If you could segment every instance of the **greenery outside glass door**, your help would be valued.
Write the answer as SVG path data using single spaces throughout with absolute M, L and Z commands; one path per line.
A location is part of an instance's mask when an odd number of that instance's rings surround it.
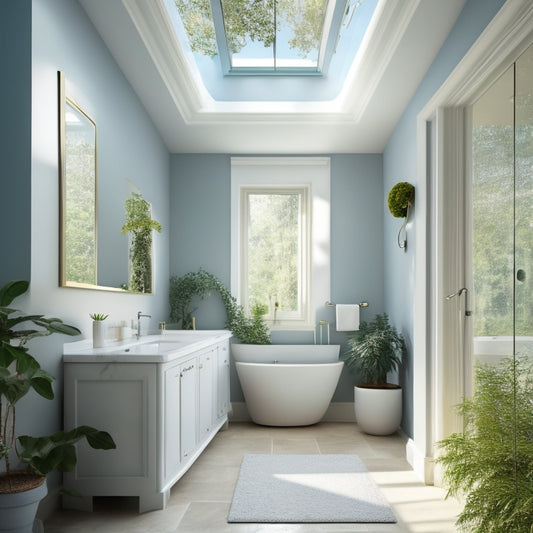
M 471 188 L 472 232 L 473 351 L 476 377 L 471 399 L 463 404 L 465 435 L 454 441 L 462 444 L 455 448 L 456 454 L 448 446 L 448 466 L 458 485 L 468 488 L 465 506 L 458 522 L 475 532 L 496 531 L 530 532 L 533 515 L 531 504 L 533 496 L 533 235 L 533 45 L 476 101 L 472 108 L 472 184 Z

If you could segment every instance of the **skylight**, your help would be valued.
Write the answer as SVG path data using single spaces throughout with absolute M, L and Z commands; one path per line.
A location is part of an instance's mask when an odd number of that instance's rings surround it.
M 184 25 L 192 50 L 203 55 L 219 56 L 225 74 L 237 74 L 296 73 L 315 74 L 323 71 L 328 51 L 332 49 L 337 39 L 341 22 L 349 3 L 332 0 L 175 0 L 175 4 Z
M 377 4 L 378 0 L 165 0 L 165 4 L 182 47 L 189 52 L 206 88 L 215 100 L 301 100 L 326 100 L 334 98 L 341 86 L 360 46 Z M 272 76 L 272 81 L 261 85 L 245 79 Z M 283 81 L 275 82 L 274 78 L 286 79 L 290 76 L 293 81 L 289 86 Z M 317 79 L 313 88 L 303 78 Z M 231 78 L 241 78 L 240 82 L 230 82 Z

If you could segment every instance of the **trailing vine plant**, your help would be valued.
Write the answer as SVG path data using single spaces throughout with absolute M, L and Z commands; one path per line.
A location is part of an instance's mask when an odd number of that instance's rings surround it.
M 126 201 L 125 205 L 126 217 L 126 221 L 121 230 L 122 234 L 131 233 L 131 243 L 129 252 L 130 258 L 130 281 L 129 290 L 142 293 L 152 293 L 152 230 L 162 231 L 161 224 L 151 218 L 151 205 L 144 199 L 141 194 L 133 192 L 131 196 Z
M 219 293 L 226 311 L 227 319 L 226 326 L 242 343 L 251 344 L 271 344 L 268 327 L 263 318 L 265 307 L 258 305 L 254 306 L 251 317 L 246 316 L 243 307 L 239 305 L 228 289 L 217 277 L 200 268 L 199 272 L 190 272 L 181 277 L 173 276 L 170 280 L 170 320 L 181 324 L 182 329 L 192 329 L 192 301 L 195 296 L 203 299 L 210 294 Z

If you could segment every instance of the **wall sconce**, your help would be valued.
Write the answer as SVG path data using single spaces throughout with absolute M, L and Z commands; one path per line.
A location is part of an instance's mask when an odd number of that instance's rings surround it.
M 400 182 L 393 186 L 389 193 L 388 200 L 388 206 L 391 213 L 394 217 L 405 219 L 399 231 L 397 239 L 398 245 L 401 249 L 407 250 L 407 240 L 406 227 L 410 210 L 414 203 L 415 193 L 415 189 L 413 185 L 407 182 Z M 404 238 L 402 240 L 402 232 L 405 232 Z

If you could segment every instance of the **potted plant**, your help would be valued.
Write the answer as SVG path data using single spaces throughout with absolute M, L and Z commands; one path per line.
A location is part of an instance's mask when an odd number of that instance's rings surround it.
M 109 314 L 97 313 L 93 313 L 89 315 L 93 322 L 93 348 L 101 348 L 104 346 L 106 330 L 105 325 L 105 321 Z
M 473 396 L 464 400 L 458 409 L 464 420 L 464 432 L 453 434 L 439 442 L 436 463 L 442 467 L 444 485 L 448 486 L 448 496 L 460 496 L 464 501 L 464 507 L 458 517 L 457 525 L 459 529 L 478 533 L 497 532 L 531 533 L 533 521 L 533 363 L 525 357 L 515 359 L 510 357 L 495 365 L 477 362 L 475 370 L 475 388 Z
M 23 280 L 10 282 L 0 288 L 0 457 L 4 463 L 4 472 L 0 474 L 0 531 L 27 533 L 32 531 L 34 518 L 39 502 L 46 494 L 46 475 L 53 470 L 71 471 L 76 463 L 76 452 L 74 444 L 85 437 L 89 445 L 98 449 L 115 449 L 115 443 L 108 433 L 83 425 L 68 432 L 60 431 L 48 436 L 34 437 L 26 435 L 16 436 L 16 404 L 32 390 L 46 399 L 54 399 L 52 384 L 54 377 L 42 369 L 25 345 L 31 339 L 56 333 L 77 336 L 80 332 L 76 327 L 65 324 L 59 318 L 46 318 L 41 315 L 20 315 L 18 310 L 8 307 L 14 299 L 27 291 L 29 283 Z M 11 462 L 17 458 L 19 463 L 14 470 Z M 29 329 L 23 329 L 23 324 L 30 324 Z
M 354 401 L 356 421 L 360 428 L 367 433 L 377 435 L 387 435 L 396 431 L 400 425 L 402 414 L 402 390 L 399 385 L 388 383 L 386 378 L 389 373 L 398 369 L 405 346 L 403 337 L 389 321 L 387 314 L 377 315 L 372 322 L 361 322 L 359 331 L 348 338 L 348 351 L 340 356 L 346 363 L 349 370 L 353 373 L 362 376 L 363 382 L 354 387 Z

